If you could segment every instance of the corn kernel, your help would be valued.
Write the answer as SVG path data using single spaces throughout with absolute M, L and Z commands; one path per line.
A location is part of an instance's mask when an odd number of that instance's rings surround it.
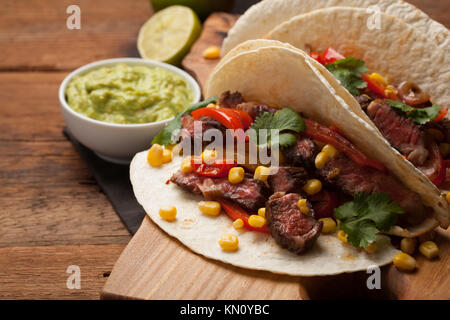
M 219 241 L 219 244 L 223 251 L 235 251 L 238 249 L 239 241 L 237 236 L 232 234 L 224 234 Z
M 243 181 L 245 174 L 244 169 L 241 167 L 234 167 L 232 168 L 231 168 L 228 174 L 228 178 L 229 182 L 233 184 L 237 184 Z
M 203 57 L 207 59 L 216 59 L 220 57 L 220 48 L 216 46 L 211 46 L 207 48 L 203 51 Z
M 390 85 L 387 85 L 386 90 L 385 88 L 384 92 L 387 97 L 390 97 L 397 94 L 398 91 L 397 90 L 394 86 Z
M 401 252 L 396 255 L 393 260 L 393 263 L 396 268 L 402 271 L 413 271 L 416 267 L 416 260 L 411 256 L 405 253 Z
M 154 167 L 158 167 L 162 165 L 163 163 L 163 149 L 161 145 L 157 144 L 153 144 L 151 148 L 150 148 L 147 156 L 147 160 L 150 165 Z
M 213 103 L 210 103 L 205 107 L 210 108 L 216 108 L 217 106 L 217 105 Z
M 330 144 L 326 144 L 322 149 L 322 152 L 325 152 L 332 160 L 339 152 L 334 146 Z
M 403 252 L 408 254 L 411 255 L 413 254 L 416 248 L 417 244 L 417 240 L 413 238 L 403 238 L 400 243 L 400 247 Z
M 202 159 L 205 163 L 209 164 L 214 163 L 217 157 L 217 152 L 213 149 L 211 150 L 209 149 L 202 152 Z
M 439 254 L 439 249 L 435 242 L 431 241 L 427 241 L 422 243 L 419 245 L 419 250 L 426 258 L 431 259 L 432 259 L 438 256 Z
M 329 155 L 327 153 L 323 152 L 319 152 L 316 157 L 315 160 L 315 164 L 316 168 L 321 169 L 325 166 L 325 165 L 330 159 Z
M 446 158 L 450 153 L 450 144 L 448 143 L 440 143 L 439 146 L 440 151 L 443 157 Z
M 265 216 L 266 208 L 259 208 L 258 211 L 258 215 L 264 218 L 265 218 Z
M 184 158 L 182 163 L 181 166 L 181 171 L 184 173 L 188 173 L 193 171 L 193 169 L 191 161 L 191 157 L 187 157 L 185 158 Z
M 450 193 L 449 191 L 446 195 L 446 199 L 449 204 L 450 204 Z
M 445 137 L 442 131 L 435 128 L 430 128 L 426 130 L 426 133 L 430 136 L 435 140 L 439 142 L 443 141 L 445 138 Z
M 262 166 L 258 166 L 255 171 L 254 175 L 254 179 L 260 180 L 264 182 L 266 182 L 270 173 L 270 168 L 268 167 Z
M 367 253 L 372 254 L 376 252 L 377 250 L 377 246 L 376 242 L 373 242 L 369 244 L 368 243 L 367 247 L 364 248 Z
M 162 160 L 163 163 L 167 163 L 171 161 L 172 159 L 172 151 L 168 149 L 164 149 L 163 151 Z
M 312 195 L 317 193 L 321 191 L 322 189 L 322 184 L 320 180 L 316 179 L 309 179 L 305 185 L 304 185 L 303 189 L 308 195 Z
M 373 80 L 386 86 L 388 85 L 388 83 L 385 77 L 384 77 L 378 73 L 371 73 L 368 77 L 372 80 Z
M 257 215 L 250 215 L 250 218 L 249 216 L 248 221 L 249 225 L 255 228 L 259 228 L 263 227 L 266 223 L 266 219 L 264 217 Z
M 309 208 L 307 204 L 307 200 L 305 199 L 299 199 L 297 203 L 297 207 L 299 208 L 300 212 L 306 215 L 309 213 Z
M 331 180 L 332 179 L 336 178 L 340 173 L 340 168 L 334 168 L 327 174 L 327 178 Z
M 340 230 L 337 235 L 338 239 L 343 242 L 346 243 L 348 242 L 348 235 L 342 230 Z
M 221 206 L 219 202 L 215 201 L 200 201 L 198 205 L 199 208 L 202 213 L 206 215 L 213 216 L 217 216 L 220 214 L 221 210 Z
M 171 222 L 175 220 L 176 220 L 176 218 L 177 210 L 175 206 L 164 206 L 159 209 L 159 214 L 161 218 L 167 221 Z
M 243 228 L 244 227 L 244 223 L 242 219 L 238 218 L 240 219 L 236 219 L 233 223 L 233 225 L 234 229 L 239 230 Z
M 332 218 L 326 217 L 328 218 L 320 218 L 319 221 L 322 221 L 323 224 L 321 232 L 324 233 L 329 233 L 336 228 L 336 223 Z

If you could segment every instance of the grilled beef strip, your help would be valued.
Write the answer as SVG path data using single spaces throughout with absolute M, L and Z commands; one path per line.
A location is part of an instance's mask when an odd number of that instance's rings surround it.
M 269 176 L 268 181 L 270 187 L 273 193 L 278 192 L 284 192 L 288 193 L 293 192 L 299 192 L 306 183 L 308 177 L 308 173 L 304 168 L 300 167 L 279 167 L 277 173 Z
M 222 132 L 222 136 L 225 137 L 226 127 L 219 122 L 212 118 L 206 116 L 200 117 L 197 121 L 200 125 L 200 130 L 197 132 L 194 131 L 194 118 L 189 114 L 184 114 L 181 118 L 182 131 L 181 132 L 181 141 L 187 139 L 193 144 L 195 138 L 200 139 L 200 141 L 203 141 L 202 137 L 206 131 L 212 129 L 216 129 Z M 208 141 L 203 143 L 205 144 L 212 143 Z
M 255 119 L 260 116 L 264 113 L 266 112 L 274 114 L 278 110 L 276 109 L 263 104 L 261 104 L 254 102 L 245 102 L 236 106 L 236 109 L 242 110 L 249 114 L 253 119 Z
M 297 139 L 296 144 L 291 147 L 284 152 L 286 162 L 291 164 L 296 167 L 304 167 L 310 170 L 314 170 L 315 167 L 314 162 L 315 156 L 317 152 L 317 149 L 314 143 L 311 139 L 297 135 Z
M 225 91 L 227 92 L 222 93 L 218 101 L 218 105 L 221 107 L 228 108 L 236 108 L 237 106 L 245 101 L 241 94 L 238 92 L 231 93 L 230 91 Z
M 204 197 L 211 200 L 218 199 L 226 199 L 234 202 L 250 212 L 255 212 L 260 208 L 265 207 L 265 203 L 270 193 L 268 189 L 263 182 L 246 176 L 242 182 L 238 184 L 231 184 L 227 178 L 212 178 L 199 175 L 194 172 L 186 173 L 178 171 L 171 177 L 170 181 L 176 184 L 187 191 L 197 194 L 203 194 Z
M 314 212 L 309 202 L 307 202 L 310 212 L 308 215 L 302 214 L 297 205 L 298 200 L 302 199 L 301 195 L 294 193 L 286 194 L 282 192 L 278 192 L 270 197 L 266 204 L 266 214 L 267 222 L 271 235 L 279 245 L 297 254 L 301 254 L 313 246 L 314 242 L 320 234 L 323 223 L 314 219 Z
M 326 182 L 337 187 L 345 193 L 349 195 L 353 196 L 357 193 L 386 193 L 405 210 L 405 214 L 399 216 L 399 222 L 403 225 L 411 225 L 420 223 L 425 218 L 427 211 L 422 202 L 418 194 L 407 189 L 399 180 L 392 176 L 379 171 L 373 168 L 360 166 L 343 154 L 340 154 L 325 164 L 324 168 L 317 170 L 318 174 L 323 177 Z M 337 169 L 340 173 L 335 175 Z
M 394 148 L 407 157 L 414 165 L 419 166 L 425 162 L 429 154 L 429 152 L 425 145 L 424 135 L 419 126 L 415 124 L 412 120 L 401 116 L 394 111 L 387 102 L 381 99 L 377 99 L 372 101 L 367 108 L 367 113 L 377 127 Z

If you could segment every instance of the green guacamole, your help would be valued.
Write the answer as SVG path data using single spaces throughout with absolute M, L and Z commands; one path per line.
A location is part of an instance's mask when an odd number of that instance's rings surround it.
M 124 64 L 118 64 L 113 66 L 100 68 L 74 78 L 68 85 L 66 89 L 66 96 L 67 102 L 72 109 L 90 118 L 102 121 L 123 124 L 134 124 L 154 122 L 172 117 L 189 106 L 193 101 L 193 95 L 189 86 L 184 79 L 174 73 L 159 67 L 133 66 Z

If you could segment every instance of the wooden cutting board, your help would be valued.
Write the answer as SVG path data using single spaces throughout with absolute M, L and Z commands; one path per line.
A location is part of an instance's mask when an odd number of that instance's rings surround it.
M 440 258 L 431 262 L 417 254 L 418 270 L 410 274 L 401 273 L 392 265 L 381 268 L 381 290 L 369 290 L 365 284 L 370 274 L 363 272 L 327 277 L 314 277 L 306 278 L 278 275 L 266 272 L 247 270 L 212 260 L 194 253 L 177 240 L 166 234 L 147 217 L 116 263 L 101 293 L 102 299 L 289 299 L 395 298 L 400 299 L 450 299 L 450 231 L 438 231 L 436 241 L 440 247 Z M 222 13 L 215 13 L 207 19 L 201 36 L 183 62 L 183 67 L 197 79 L 203 88 L 209 74 L 219 60 L 207 60 L 202 57 L 203 50 L 211 45 L 220 45 L 227 32 L 236 20 L 238 16 Z

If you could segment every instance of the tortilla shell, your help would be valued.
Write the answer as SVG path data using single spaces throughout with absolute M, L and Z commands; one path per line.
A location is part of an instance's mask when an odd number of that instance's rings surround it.
M 394 0 L 263 0 L 250 8 L 241 16 L 230 31 L 222 46 L 222 53 L 226 54 L 234 47 L 247 40 L 261 38 L 278 25 L 286 21 L 295 16 L 326 7 L 341 6 L 367 8 L 374 6 L 381 11 L 401 19 L 419 32 L 422 32 L 427 38 L 431 39 L 438 45 L 448 45 L 449 41 L 449 32 L 443 25 L 433 20 L 423 12 L 407 2 Z M 315 32 L 315 29 L 311 27 L 310 32 Z
M 182 161 L 181 157 L 174 157 L 173 161 L 159 168 L 151 167 L 146 160 L 147 152 L 143 151 L 135 156 L 130 166 L 130 177 L 136 198 L 153 221 L 166 232 L 180 241 L 193 251 L 206 257 L 248 269 L 262 270 L 295 276 L 311 276 L 328 275 L 365 270 L 370 266 L 380 266 L 391 263 L 394 257 L 399 251 L 390 244 L 390 240 L 387 236 L 379 235 L 377 239 L 377 252 L 373 254 L 368 254 L 338 240 L 335 234 L 331 235 L 321 235 L 317 240 L 312 249 L 300 256 L 294 254 L 276 244 L 274 239 L 268 234 L 249 231 L 236 231 L 232 226 L 232 221 L 222 212 L 217 218 L 204 215 L 198 210 L 198 202 L 204 198 L 187 192 L 172 183 L 166 184 L 171 175 L 179 169 Z M 239 239 L 239 249 L 235 252 L 224 252 L 218 244 L 220 237 L 226 233 L 236 234 Z M 168 222 L 160 218 L 158 211 L 160 207 L 169 205 L 177 207 L 177 219 L 173 222 Z
M 450 45 L 436 45 L 435 41 L 399 19 L 384 13 L 380 14 L 381 29 L 368 29 L 367 22 L 371 15 L 365 9 L 344 7 L 332 7 L 313 11 L 309 13 L 297 16 L 279 25 L 267 34 L 267 38 L 287 42 L 296 47 L 303 50 L 311 47 L 317 52 L 332 47 L 345 56 L 363 59 L 371 72 L 377 72 L 388 78 L 389 83 L 397 84 L 406 80 L 415 82 L 426 92 L 430 94 L 432 102 L 438 104 L 442 107 L 450 106 L 450 91 L 448 85 L 450 81 Z M 354 112 L 361 112 L 361 108 L 352 95 L 347 92 L 340 92 L 340 96 L 344 99 Z M 330 81 L 334 78 L 332 74 L 326 71 L 320 64 L 316 63 L 322 75 Z
M 210 76 L 207 86 L 207 96 L 219 95 L 226 90 L 239 91 L 248 101 L 259 101 L 271 105 L 282 107 L 289 106 L 308 117 L 326 125 L 336 125 L 343 134 L 365 154 L 384 163 L 389 170 L 393 174 L 409 188 L 419 194 L 424 204 L 434 209 L 434 215 L 415 228 L 406 231 L 398 227 L 391 230 L 391 234 L 414 237 L 432 229 L 438 224 L 435 220 L 439 221 L 442 227 L 448 227 L 450 216 L 448 204 L 445 198 L 440 192 L 426 177 L 389 145 L 389 144 L 374 127 L 356 115 L 339 95 L 336 91 L 314 66 L 313 60 L 299 50 L 285 45 L 277 46 L 278 42 L 273 42 L 274 46 L 270 47 L 267 40 L 263 41 L 255 40 L 241 45 L 245 50 L 238 49 L 226 56 Z

